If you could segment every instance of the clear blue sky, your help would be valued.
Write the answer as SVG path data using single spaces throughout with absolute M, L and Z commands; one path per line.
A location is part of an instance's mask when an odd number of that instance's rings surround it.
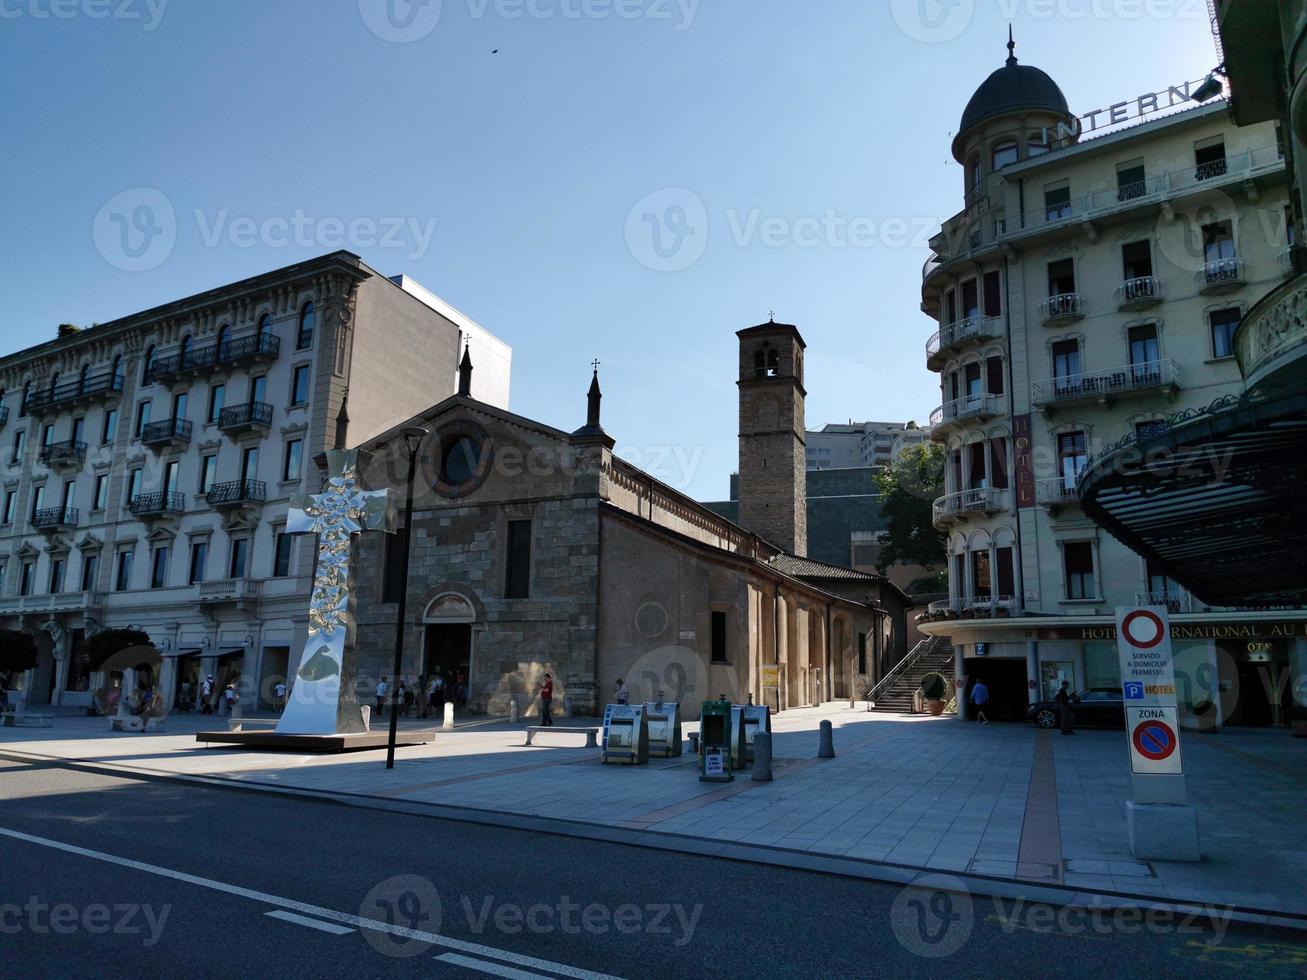
M 937 380 L 924 369 L 923 343 L 933 329 L 918 308 L 925 233 L 960 207 L 961 174 L 949 156 L 950 138 L 972 90 L 1003 61 L 1008 19 L 1014 21 L 1021 60 L 1049 70 L 1081 113 L 1204 74 L 1217 60 L 1202 0 L 530 0 L 446 0 L 415 8 L 400 0 L 5 0 L 0 15 L 0 99 L 5 137 L 0 205 L 0 352 L 47 340 L 59 322 L 100 322 L 345 246 L 386 274 L 408 273 L 514 346 L 513 409 L 566 429 L 583 423 L 589 360 L 601 358 L 605 425 L 632 459 L 701 499 L 724 498 L 736 460 L 735 330 L 776 317 L 799 325 L 807 341 L 808 422 L 925 418 L 938 400 Z M 175 212 L 176 243 L 143 254 L 149 271 L 124 271 L 103 211 L 116 194 L 140 187 L 160 192 Z M 326 218 L 406 221 L 395 248 L 363 224 L 340 243 Z M 706 241 L 663 227 L 663 258 L 652 247 L 646 212 L 700 232 L 699 200 L 707 216 Z M 878 245 L 850 244 L 842 229 L 855 219 L 874 230 Z M 300 244 L 278 232 L 299 213 L 308 221 Z M 238 218 L 275 223 L 248 240 Z

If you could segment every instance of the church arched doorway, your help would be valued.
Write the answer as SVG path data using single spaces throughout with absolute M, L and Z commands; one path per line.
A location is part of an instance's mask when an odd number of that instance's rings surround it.
M 443 702 L 451 701 L 460 706 L 468 704 L 473 652 L 472 633 L 477 613 L 471 601 L 461 594 L 450 592 L 438 595 L 429 602 L 423 614 L 424 634 L 424 650 L 421 689 L 425 696 L 435 682 L 435 704 L 438 710 Z

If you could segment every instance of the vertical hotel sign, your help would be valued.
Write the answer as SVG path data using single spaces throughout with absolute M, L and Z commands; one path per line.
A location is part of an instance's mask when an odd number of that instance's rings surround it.
M 1029 413 L 1013 417 L 1014 452 L 1017 504 L 1020 509 L 1035 506 L 1036 498 L 1035 477 L 1032 456 L 1031 419 Z

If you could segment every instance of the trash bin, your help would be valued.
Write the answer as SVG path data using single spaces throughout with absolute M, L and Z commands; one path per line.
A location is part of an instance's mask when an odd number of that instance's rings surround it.
M 725 782 L 734 780 L 731 736 L 732 706 L 728 700 L 703 702 L 701 714 L 701 781 L 716 781 Z
M 608 705 L 605 713 L 603 735 L 602 762 L 638 765 L 647 763 L 649 755 L 649 730 L 643 705 Z

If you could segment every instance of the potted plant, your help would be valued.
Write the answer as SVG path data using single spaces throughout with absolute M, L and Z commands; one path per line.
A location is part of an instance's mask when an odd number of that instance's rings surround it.
M 1193 704 L 1192 713 L 1196 723 L 1195 727 L 1201 733 L 1214 735 L 1217 731 L 1217 712 L 1215 706 L 1209 698 L 1203 698 Z
M 947 691 L 947 680 L 943 675 L 937 672 L 929 672 L 922 678 L 921 690 L 930 712 L 934 716 L 940 716 L 945 706 L 944 697 Z

